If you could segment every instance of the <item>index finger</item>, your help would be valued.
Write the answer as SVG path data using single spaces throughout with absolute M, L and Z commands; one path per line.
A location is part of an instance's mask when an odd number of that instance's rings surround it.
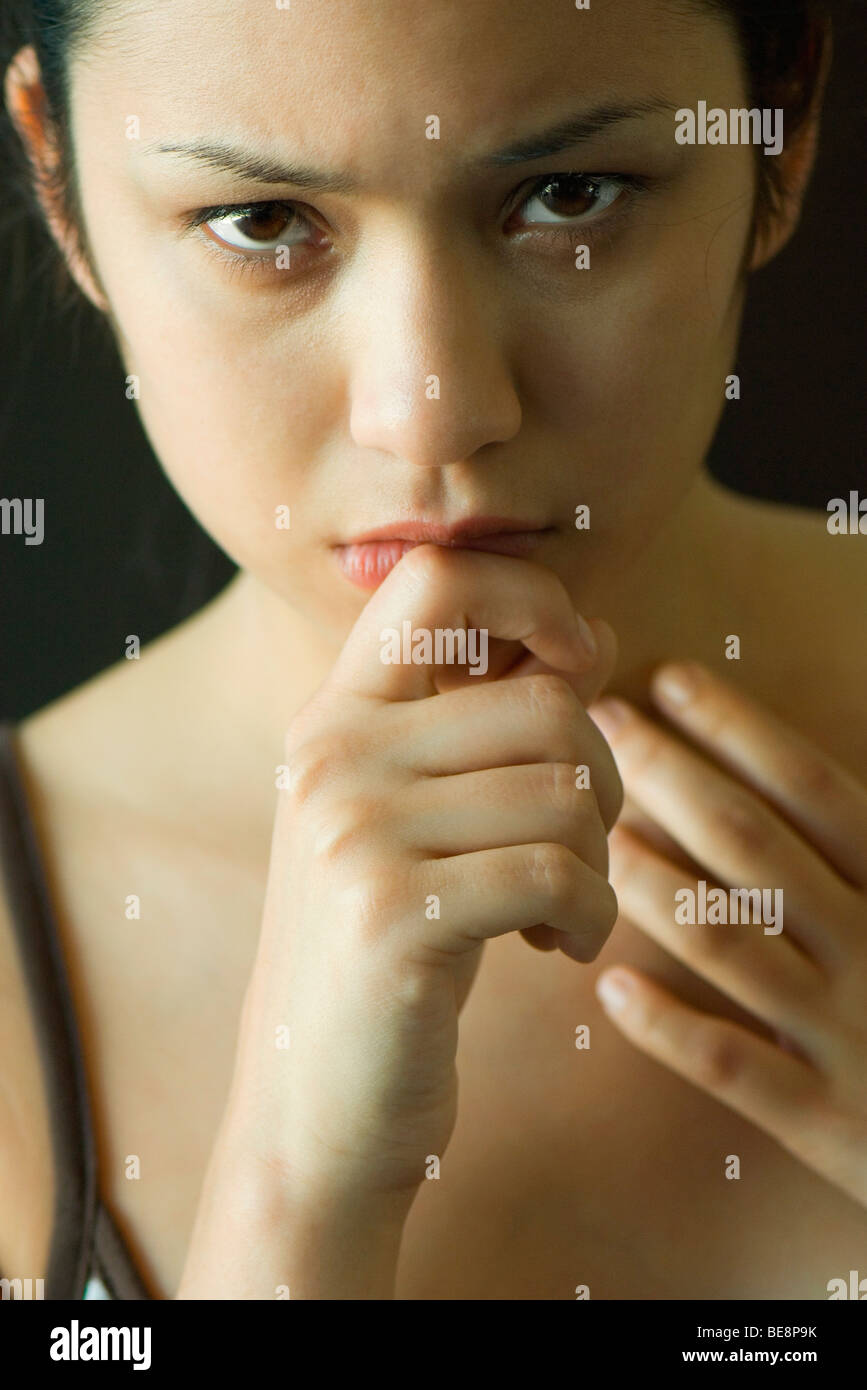
M 564 585 L 552 571 L 522 558 L 425 544 L 410 549 L 377 589 L 358 618 L 330 674 L 329 682 L 358 694 L 393 701 L 421 699 L 437 693 L 435 656 L 461 650 L 455 634 L 464 633 L 464 650 L 473 654 L 481 674 L 482 657 L 486 658 L 488 638 L 518 641 L 551 668 L 578 673 L 591 669 L 596 662 L 581 640 L 578 617 Z
M 677 662 L 661 667 L 654 675 L 650 690 L 658 706 L 698 744 L 762 795 L 850 882 L 861 887 L 867 880 L 865 849 L 867 842 L 867 792 L 846 769 L 771 711 L 697 662 Z

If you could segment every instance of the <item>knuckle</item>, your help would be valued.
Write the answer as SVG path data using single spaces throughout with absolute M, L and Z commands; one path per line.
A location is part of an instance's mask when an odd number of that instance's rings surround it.
M 305 805 L 327 784 L 333 765 L 334 747 L 321 736 L 316 736 L 294 747 L 289 739 L 285 751 L 287 774 L 285 789 L 297 804 Z
M 531 715 L 555 722 L 559 726 L 565 721 L 574 720 L 576 706 L 579 702 L 574 691 L 565 678 L 552 673 L 543 673 L 525 677 L 525 692 Z
M 743 796 L 734 795 L 720 805 L 716 813 L 717 825 L 724 838 L 738 853 L 750 858 L 758 854 L 765 854 L 772 846 L 773 832 L 770 817 L 763 813 L 758 804 Z
M 837 791 L 836 777 L 831 767 L 821 759 L 805 754 L 796 757 L 788 767 L 786 779 L 795 798 L 808 804 L 822 804 L 833 798 Z
M 350 938 L 363 950 L 381 942 L 391 929 L 404 916 L 406 899 L 405 890 L 398 876 L 375 870 L 359 877 L 344 887 L 339 895 L 342 921 Z
M 569 763 L 569 785 L 575 790 L 576 767 L 585 765 L 590 768 L 590 782 L 606 831 L 611 829 L 621 813 L 625 796 L 624 787 L 613 753 L 601 736 L 568 681 L 556 675 L 541 674 L 527 679 L 527 693 L 531 716 L 541 717 L 542 721 L 551 728 L 551 752 L 560 762 Z M 564 771 L 564 796 L 566 788 Z
M 337 772 L 351 765 L 353 758 L 357 756 L 357 746 L 348 732 L 336 730 L 314 734 L 299 744 L 290 729 L 284 744 L 287 773 L 284 787 L 297 805 L 305 805 L 316 798 L 332 781 Z
M 364 847 L 369 845 L 373 829 L 377 826 L 380 818 L 380 807 L 371 797 L 356 796 L 333 806 L 329 805 L 327 817 L 320 817 L 313 831 L 312 851 L 316 859 L 334 864 L 354 858 Z
M 699 1030 L 694 1040 L 693 1071 L 698 1084 L 710 1091 L 720 1091 L 729 1088 L 742 1074 L 744 1063 L 742 1047 L 729 1031 L 716 1025 L 707 1025 Z
M 541 771 L 542 792 L 554 812 L 556 822 L 561 826 L 567 845 L 596 872 L 607 879 L 608 871 L 608 841 L 594 790 L 576 787 L 574 766 L 567 763 L 551 763 L 544 765 Z
M 574 896 L 575 886 L 575 858 L 571 851 L 561 844 L 551 843 L 534 846 L 531 865 L 533 879 L 549 898 L 557 902 L 569 901 Z
M 579 795 L 573 766 L 563 762 L 546 764 L 542 775 L 545 794 L 556 812 L 569 817 L 588 815 L 587 791 Z M 590 792 L 590 796 L 595 812 L 595 799 Z

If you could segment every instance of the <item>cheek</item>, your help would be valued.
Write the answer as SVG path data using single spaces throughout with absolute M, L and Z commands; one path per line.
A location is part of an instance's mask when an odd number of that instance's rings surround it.
M 593 276 L 570 300 L 557 306 L 552 327 L 550 312 L 544 315 L 545 328 L 525 337 L 526 376 L 544 430 L 550 431 L 559 456 L 574 459 L 574 478 L 582 493 L 575 501 L 601 502 L 600 519 L 608 512 L 616 529 L 655 512 L 664 513 L 692 478 L 706 454 L 725 404 L 725 385 L 736 351 L 744 289 L 739 270 L 749 226 L 749 206 L 703 220 L 691 217 L 661 229 L 621 255 L 612 248 L 598 258 L 598 267 L 575 275 Z
M 94 163 L 85 172 L 90 201 L 84 210 L 126 373 L 138 377 L 136 408 L 158 461 L 177 492 L 216 542 L 240 565 L 260 571 L 275 564 L 285 572 L 286 534 L 276 526 L 277 508 L 303 508 L 323 444 L 333 427 L 337 405 L 322 377 L 323 346 L 316 339 L 316 316 L 253 285 L 248 288 L 172 240 L 156 218 L 148 219 L 134 202 L 111 198 L 113 177 Z M 99 212 L 106 205 L 115 208 L 111 220 Z M 303 539 L 292 533 L 293 547 Z
M 168 478 L 203 526 L 237 563 L 262 572 L 277 555 L 284 570 L 286 534 L 276 526 L 277 508 L 291 507 L 293 517 L 302 512 L 315 484 L 316 461 L 333 428 L 338 402 L 330 400 L 321 367 L 323 353 L 308 323 L 277 322 L 263 313 L 254 325 L 227 297 L 219 315 L 178 301 L 157 298 L 157 302 L 172 303 L 171 313 L 152 314 L 122 299 L 115 295 L 115 312 L 123 333 L 126 370 L 139 378 L 138 408 L 143 427 Z

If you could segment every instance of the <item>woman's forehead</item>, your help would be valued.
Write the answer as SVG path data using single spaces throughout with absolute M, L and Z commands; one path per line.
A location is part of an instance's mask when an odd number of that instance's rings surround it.
M 424 122 L 433 115 L 440 121 L 439 150 L 460 143 L 481 153 L 497 149 L 500 134 L 543 127 L 547 117 L 574 110 L 694 100 L 736 71 L 737 57 L 722 28 L 715 37 L 710 12 L 679 0 L 595 0 L 588 11 L 553 0 L 463 0 L 460 5 L 413 0 L 318 0 L 314 6 L 294 0 L 286 11 L 261 0 L 174 0 L 113 10 L 115 20 L 85 53 L 73 79 L 73 109 L 87 111 L 89 124 L 138 116 L 142 134 L 166 140 L 221 134 L 254 137 L 261 148 L 282 149 L 291 133 L 293 147 L 322 159 L 332 131 L 344 164 L 356 152 L 361 160 L 371 136 L 380 147 L 387 137 L 430 150 Z
M 358 102 L 372 98 L 371 86 L 423 91 L 436 82 L 438 92 L 459 98 L 464 90 L 479 97 L 496 81 L 509 84 L 517 101 L 526 87 L 546 75 L 552 80 L 601 83 L 658 61 L 687 61 L 698 56 L 720 14 L 702 0 L 592 0 L 592 9 L 578 9 L 572 0 L 499 0 L 375 0 L 285 0 L 287 8 L 261 0 L 132 0 L 107 7 L 103 24 L 97 4 L 96 20 L 80 56 L 88 66 L 109 61 L 128 75 L 145 71 L 154 82 L 184 79 L 199 96 L 205 96 L 214 81 L 255 79 L 266 92 L 280 86 L 290 76 L 312 86 L 330 83 Z M 606 66 L 600 74 L 594 67 L 602 60 Z

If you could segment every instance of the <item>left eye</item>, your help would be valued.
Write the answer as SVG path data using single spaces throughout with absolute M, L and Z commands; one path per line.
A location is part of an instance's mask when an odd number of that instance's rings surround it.
M 588 214 L 599 214 L 617 200 L 627 183 L 626 178 L 611 176 L 591 176 L 575 173 L 565 173 L 546 177 L 535 185 L 534 192 L 519 206 L 527 222 L 560 224 L 564 220 L 589 220 Z M 536 205 L 536 210 L 531 217 L 526 211 Z M 551 203 L 565 205 L 562 209 L 552 208 Z
M 214 239 L 238 250 L 254 250 L 267 253 L 275 251 L 279 245 L 298 245 L 313 230 L 312 225 L 289 203 L 261 203 L 245 207 L 212 208 L 204 210 L 195 220 L 195 225 L 203 225 Z M 219 232 L 212 230 L 215 224 L 223 224 Z M 226 236 L 227 227 L 233 235 Z

